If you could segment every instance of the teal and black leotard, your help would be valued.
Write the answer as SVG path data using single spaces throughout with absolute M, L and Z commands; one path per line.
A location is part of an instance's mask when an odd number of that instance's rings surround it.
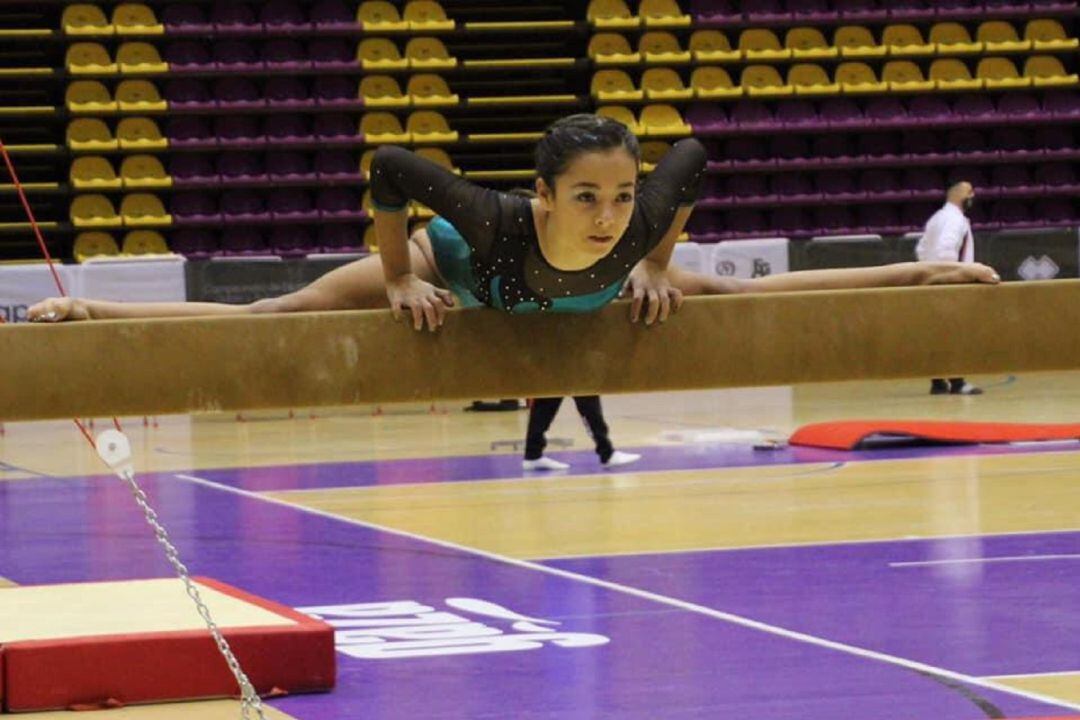
M 411 199 L 426 205 L 439 215 L 428 227 L 438 270 L 464 305 L 480 304 L 513 313 L 544 312 L 593 312 L 617 297 L 630 270 L 658 245 L 667 232 L 679 207 L 694 204 L 706 164 L 706 150 L 695 138 L 679 141 L 639 186 L 629 226 L 610 254 L 584 270 L 564 271 L 550 266 L 542 255 L 535 230 L 530 199 L 480 187 L 400 147 L 382 146 L 375 154 L 371 167 L 371 191 L 376 210 L 393 211 L 403 209 Z

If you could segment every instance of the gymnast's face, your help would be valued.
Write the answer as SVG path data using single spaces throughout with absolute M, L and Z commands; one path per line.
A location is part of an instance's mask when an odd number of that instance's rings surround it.
M 559 242 L 571 247 L 574 251 L 600 258 L 610 253 L 628 227 L 634 206 L 638 169 L 636 159 L 622 147 L 597 151 L 586 151 L 571 160 L 564 171 L 555 178 L 555 187 L 550 189 L 543 179 L 537 180 L 537 192 L 541 205 L 549 214 L 549 223 L 558 229 Z

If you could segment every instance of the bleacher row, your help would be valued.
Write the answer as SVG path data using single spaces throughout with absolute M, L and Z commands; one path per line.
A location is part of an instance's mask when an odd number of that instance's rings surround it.
M 470 178 L 502 184 L 532 182 L 527 147 L 552 117 L 589 108 L 623 121 L 643 138 L 646 172 L 679 136 L 697 135 L 709 146 L 711 175 L 689 231 L 691 239 L 706 242 L 777 235 L 796 238 L 844 232 L 898 234 L 919 228 L 938 202 L 947 179 L 970 178 L 981 199 L 976 229 L 1078 224 L 1075 129 L 1080 113 L 1076 61 L 1075 2 L 876 2 L 872 0 L 703 2 L 597 0 L 561 3 L 566 17 L 519 23 L 495 16 L 478 21 L 456 19 L 457 1 L 324 1 L 216 2 L 68 4 L 58 18 L 63 63 L 52 74 L 64 83 L 55 116 L 65 119 L 59 151 L 69 153 L 67 175 L 51 185 L 71 198 L 58 227 L 71 228 L 73 256 L 170 248 L 192 256 L 355 252 L 371 246 L 370 201 L 363 182 L 373 148 L 383 143 L 406 144 Z M 556 43 L 508 40 L 502 35 L 540 30 Z M 414 206 L 412 217 L 423 222 L 431 211 Z

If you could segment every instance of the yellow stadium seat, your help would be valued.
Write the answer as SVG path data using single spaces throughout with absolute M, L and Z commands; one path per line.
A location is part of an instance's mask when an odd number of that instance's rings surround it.
M 73 256 L 78 263 L 82 263 L 93 257 L 110 257 L 119 255 L 120 251 L 115 240 L 111 234 L 97 231 L 79 233 L 73 244 Z
M 369 252 L 375 253 L 378 252 L 378 245 L 374 225 L 372 224 L 364 229 L 362 242 Z
M 586 13 L 587 21 L 594 27 L 600 29 L 629 29 L 638 27 L 641 21 L 639 17 L 632 14 L 624 0 L 590 0 Z
M 456 142 L 459 137 L 458 131 L 451 130 L 445 117 L 434 111 L 415 111 L 407 119 L 406 128 L 413 141 L 419 143 L 447 143 Z
M 673 135 L 682 136 L 692 134 L 692 128 L 684 122 L 676 108 L 670 105 L 647 105 L 641 111 L 639 123 L 644 130 L 644 136 L 669 136 Z
M 68 72 L 73 75 L 95 74 L 93 75 L 114 74 L 118 72 L 118 65 L 112 59 L 104 46 L 98 43 L 81 42 L 70 45 L 65 56 L 65 65 Z
M 96 81 L 84 81 L 70 82 L 65 92 L 65 104 L 68 110 L 73 113 L 106 113 L 115 112 L 119 106 L 103 83 Z
M 121 185 L 121 180 L 116 174 L 112 165 L 106 158 L 94 156 L 74 158 L 69 171 L 69 180 L 73 188 L 77 190 L 90 190 L 119 189 Z
M 597 33 L 590 40 L 588 46 L 588 56 L 597 64 L 624 64 L 641 62 L 641 54 L 632 50 L 626 37 L 612 33 Z
M 692 21 L 690 16 L 683 13 L 676 0 L 641 0 L 638 12 L 645 26 L 649 28 L 672 28 L 689 27 Z
M 931 64 L 929 72 L 929 79 L 933 81 L 937 90 L 966 90 L 979 89 L 983 87 L 983 81 L 978 78 L 973 78 L 968 67 L 963 61 L 956 59 L 937 59 Z
M 392 41 L 384 38 L 366 38 L 359 43 L 356 56 L 364 70 L 376 70 L 403 69 L 408 66 L 408 61 L 402 57 L 398 48 Z
M 1078 81 L 1078 75 L 1074 73 L 1067 73 L 1062 63 L 1058 58 L 1050 56 L 1032 56 L 1027 59 L 1024 66 L 1024 76 L 1032 79 L 1034 87 L 1063 87 L 1076 85 Z
M 848 94 L 882 93 L 888 91 L 889 87 L 887 82 L 878 80 L 873 70 L 869 65 L 859 62 L 845 62 L 838 66 L 835 73 L 835 80 L 843 93 Z
M 446 31 L 453 30 L 455 26 L 454 21 L 448 18 L 444 9 L 439 3 L 432 0 L 411 0 L 405 7 L 403 18 L 409 25 L 411 31 Z
M 439 39 L 432 37 L 421 37 L 410 39 L 406 47 L 405 54 L 409 67 L 417 69 L 451 69 L 457 65 L 458 60 L 450 55 L 445 45 Z
M 937 49 L 935 44 L 926 42 L 918 29 L 913 25 L 905 24 L 890 25 L 885 28 L 882 35 L 882 45 L 887 47 L 889 54 L 895 56 L 925 56 L 934 55 Z
M 925 78 L 919 66 L 912 61 L 891 61 L 886 63 L 882 71 L 882 80 L 887 83 L 890 91 L 897 92 L 922 92 L 935 89 L 935 82 Z
M 152 44 L 141 42 L 128 42 L 121 45 L 117 52 L 117 61 L 120 73 L 165 73 L 169 71 L 169 64 L 163 61 L 156 48 Z
M 697 30 L 690 36 L 689 47 L 695 62 L 732 62 L 740 60 L 742 56 L 741 52 L 732 48 L 726 35 L 717 30 Z
M 116 91 L 116 98 L 120 112 L 161 112 L 168 109 L 168 104 L 161 96 L 157 88 L 152 82 L 145 80 L 126 80 L 118 84 Z
M 410 99 L 404 95 L 396 79 L 390 76 L 378 75 L 368 75 L 361 80 L 359 87 L 359 94 L 363 101 L 365 106 L 372 107 L 407 107 L 410 103 Z
M 785 47 L 790 50 L 794 59 L 815 59 L 836 57 L 840 54 L 837 47 L 829 45 L 822 32 L 816 28 L 802 27 L 797 27 L 788 30 L 785 36 Z
M 370 149 L 363 152 L 361 156 L 359 169 L 362 176 L 366 178 L 370 175 L 370 169 L 376 150 Z
M 782 47 L 779 39 L 771 30 L 763 29 L 746 29 L 740 35 L 738 45 L 739 50 L 748 61 L 771 60 L 787 59 L 791 57 L 791 50 Z
M 799 63 L 791 66 L 788 71 L 787 84 L 793 87 L 797 95 L 820 95 L 837 94 L 841 91 L 839 84 L 832 82 L 824 68 L 815 64 Z
M 66 35 L 111 35 L 115 33 L 114 25 L 110 24 L 101 8 L 95 5 L 85 4 L 76 4 L 65 7 L 61 19 L 61 26 Z
M 986 52 L 1024 52 L 1031 49 L 1031 40 L 1024 40 L 1019 37 L 1015 28 L 1011 23 L 1002 21 L 988 21 L 980 24 L 976 33 L 976 39 L 983 44 Z
M 642 172 L 651 172 L 659 162 L 671 149 L 670 143 L 663 141 L 651 140 L 640 143 L 642 166 Z
M 167 188 L 172 186 L 172 178 L 166 172 L 160 160 L 152 155 L 133 155 L 124 159 L 120 167 L 120 175 L 124 188 L 137 189 Z
M 391 3 L 384 0 L 366 0 L 359 5 L 357 16 L 357 21 L 362 25 L 362 29 L 367 32 L 401 32 L 409 29 L 409 23 L 403 20 L 397 8 Z
M 441 107 L 456 106 L 461 102 L 459 96 L 451 91 L 445 79 L 435 74 L 424 73 L 416 75 L 410 78 L 407 85 L 406 93 L 414 106 L 421 107 Z
M 601 106 L 596 111 L 597 115 L 610 118 L 622 123 L 627 127 L 636 135 L 642 135 L 644 130 L 633 114 L 628 108 L 621 106 Z
M 1013 61 L 1005 58 L 982 58 L 977 67 L 976 76 L 984 81 L 985 87 L 989 89 L 1006 89 L 1032 86 L 1032 78 L 1020 76 Z
M 66 143 L 69 149 L 76 151 L 102 151 L 115 150 L 119 148 L 118 142 L 113 136 L 109 128 L 102 120 L 95 118 L 85 118 L 74 120 L 68 124 L 66 132 Z
M 938 54 L 972 54 L 981 53 L 984 48 L 983 44 L 972 39 L 966 27 L 956 22 L 936 23 L 931 29 L 928 38 L 929 42 L 935 44 Z
M 360 131 L 365 142 L 372 144 L 395 143 L 407 143 L 410 139 L 409 134 L 405 131 L 397 117 L 390 113 L 380 111 L 367 113 L 362 116 L 360 123 Z
M 673 101 L 689 99 L 693 97 L 693 90 L 685 85 L 679 74 L 671 68 L 653 68 L 645 71 L 642 77 L 641 85 L 647 99 L 651 101 Z
M 70 220 L 75 227 L 118 227 L 122 224 L 121 218 L 117 213 L 112 203 L 106 196 L 97 194 L 87 194 L 75 197 L 70 206 Z
M 120 207 L 120 214 L 125 227 L 158 227 L 172 224 L 172 217 L 166 211 L 160 199 L 155 195 L 144 193 L 134 193 L 123 197 Z
M 449 155 L 442 148 L 419 148 L 416 152 L 417 155 L 426 159 L 447 170 L 456 174 L 461 174 L 461 170 L 455 167 Z
M 744 68 L 740 76 L 740 86 L 747 95 L 758 97 L 774 97 L 794 94 L 794 87 L 786 85 L 775 67 L 768 65 L 749 65 Z
M 125 234 L 122 251 L 124 255 L 138 256 L 151 255 L 172 255 L 164 238 L 159 232 L 148 230 L 136 230 Z
M 842 26 L 835 31 L 833 39 L 833 45 L 838 48 L 841 57 L 854 59 L 861 58 L 872 58 L 885 56 L 888 52 L 888 48 L 884 44 L 878 45 L 872 33 L 868 28 L 860 26 Z
M 707 66 L 695 68 L 691 76 L 691 86 L 696 97 L 703 99 L 718 99 L 740 97 L 743 93 L 743 88 L 734 85 L 728 72 L 724 68 Z
M 671 33 L 663 31 L 645 32 L 641 37 L 638 44 L 638 50 L 646 63 L 655 64 L 689 63 L 691 59 L 691 51 L 682 49 L 676 36 Z
M 162 135 L 159 128 L 152 120 L 145 118 L 125 118 L 118 123 L 116 135 L 121 149 L 144 150 L 164 149 L 168 147 L 168 141 Z
M 112 21 L 117 35 L 159 35 L 164 34 L 164 26 L 157 19 L 152 9 L 144 4 L 134 3 L 122 3 L 114 8 L 112 15 Z
M 590 86 L 590 92 L 592 97 L 601 102 L 624 101 L 641 101 L 644 97 L 644 90 L 635 87 L 632 78 L 623 70 L 608 69 L 601 70 L 594 74 Z
M 1036 51 L 1076 50 L 1080 44 L 1080 39 L 1073 37 L 1068 37 L 1062 25 L 1059 21 L 1051 19 L 1030 20 L 1025 27 L 1024 38 L 1032 42 L 1032 49 Z

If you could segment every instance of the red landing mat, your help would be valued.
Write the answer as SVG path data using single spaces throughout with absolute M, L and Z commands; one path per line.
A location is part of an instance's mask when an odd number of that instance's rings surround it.
M 86 709 L 141 703 L 239 696 L 238 686 L 196 610 L 177 578 L 104 583 L 14 587 L 0 591 L 0 712 L 19 712 L 69 708 Z M 206 578 L 196 578 L 201 594 L 256 689 L 263 695 L 331 690 L 335 679 L 334 632 L 330 626 L 291 609 Z
M 1080 424 L 1030 424 L 963 422 L 866 420 L 817 423 L 799 428 L 789 439 L 789 444 L 814 447 L 852 450 L 876 440 L 919 440 L 933 442 L 963 444 L 1024 442 L 1080 439 Z

